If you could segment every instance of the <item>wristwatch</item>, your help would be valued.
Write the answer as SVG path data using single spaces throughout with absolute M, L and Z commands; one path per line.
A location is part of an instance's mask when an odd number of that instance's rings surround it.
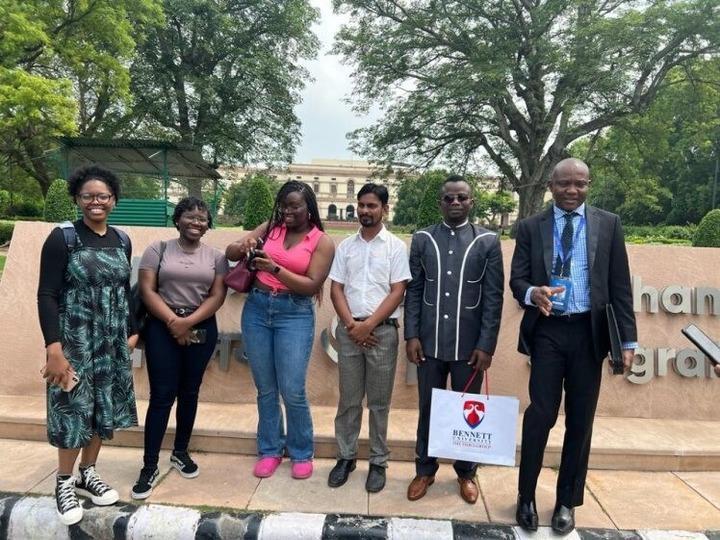
M 281 272 L 281 267 L 279 265 L 275 265 L 272 271 L 273 274 L 279 274 L 280 270 Z

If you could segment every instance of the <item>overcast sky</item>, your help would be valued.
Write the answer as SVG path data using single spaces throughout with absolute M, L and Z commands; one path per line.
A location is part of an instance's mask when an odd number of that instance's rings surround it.
M 357 158 L 347 147 L 346 134 L 354 129 L 369 125 L 378 114 L 360 117 L 356 116 L 344 99 L 351 95 L 352 86 L 350 77 L 351 69 L 341 64 L 339 57 L 329 54 L 335 34 L 347 18 L 333 14 L 330 0 L 311 0 L 312 5 L 320 9 L 320 23 L 313 28 L 322 45 L 316 60 L 304 63 L 314 81 L 307 85 L 303 93 L 303 103 L 295 109 L 301 123 L 302 140 L 297 149 L 294 163 L 307 163 L 313 158 L 342 159 Z

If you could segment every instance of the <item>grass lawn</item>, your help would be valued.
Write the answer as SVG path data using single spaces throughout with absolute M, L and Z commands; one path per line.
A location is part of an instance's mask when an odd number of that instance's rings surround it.
M 6 256 L 2 255 L 0 255 L 0 275 L 1 277 L 2 273 L 5 263 Z

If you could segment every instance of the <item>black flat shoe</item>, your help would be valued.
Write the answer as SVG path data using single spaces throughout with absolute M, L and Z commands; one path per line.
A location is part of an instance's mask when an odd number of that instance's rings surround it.
M 351 472 L 355 470 L 356 466 L 356 460 L 339 459 L 331 471 L 328 478 L 328 485 L 331 487 L 339 487 L 346 483 Z
M 567 534 L 575 528 L 574 508 L 558 504 L 557 503 L 552 517 L 551 526 L 554 531 L 559 534 Z
M 535 501 L 533 500 L 527 501 L 523 501 L 521 497 L 518 495 L 516 514 L 516 520 L 518 524 L 523 530 L 530 531 L 537 531 L 538 527 L 538 516 Z
M 370 464 L 368 477 L 366 478 L 365 490 L 371 493 L 376 493 L 380 491 L 384 488 L 386 480 L 386 468 L 379 465 Z

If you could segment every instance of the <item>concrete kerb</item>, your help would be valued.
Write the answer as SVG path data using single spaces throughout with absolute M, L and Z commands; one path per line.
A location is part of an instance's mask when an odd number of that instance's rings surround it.
M 411 540 L 530 539 L 537 540 L 559 538 L 548 527 L 541 527 L 537 533 L 529 534 L 511 525 L 461 522 L 450 520 L 298 513 L 267 513 L 232 511 L 206 511 L 196 508 L 154 504 L 137 505 L 121 504 L 108 507 L 95 507 L 84 501 L 85 511 L 84 518 L 79 524 L 69 527 L 63 526 L 56 517 L 54 497 L 0 492 L 0 539 L 14 540 L 32 538 L 105 539 L 193 539 L 214 540 L 236 539 L 255 540 L 300 540 L 371 539 Z M 650 530 L 626 531 L 611 529 L 579 529 L 564 538 L 587 540 L 667 540 L 676 539 L 699 540 L 720 540 L 720 531 L 695 532 Z

